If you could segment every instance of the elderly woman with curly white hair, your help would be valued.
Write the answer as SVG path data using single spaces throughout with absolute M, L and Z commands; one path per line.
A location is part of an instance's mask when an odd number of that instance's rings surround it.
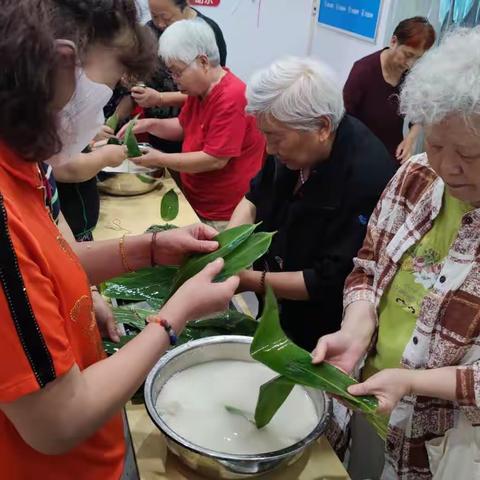
M 329 361 L 351 372 L 366 354 L 366 361 L 361 373 L 362 383 L 349 389 L 353 395 L 371 394 L 378 398 L 380 411 L 386 414 L 389 425 L 386 446 L 376 439 L 361 421 L 352 422 L 352 462 L 366 469 L 352 469 L 352 477 L 414 480 L 480 479 L 480 110 L 480 28 L 471 30 L 459 30 L 448 35 L 440 46 L 425 54 L 408 76 L 400 97 L 401 110 L 411 121 L 424 125 L 426 135 L 426 153 L 412 158 L 401 168 L 384 193 L 369 223 L 367 237 L 355 261 L 355 268 L 347 280 L 344 300 L 345 314 L 340 331 L 319 339 L 314 361 Z M 358 459 L 358 443 L 368 444 Z
M 248 111 L 254 115 L 266 138 L 269 156 L 263 169 L 252 182 L 249 192 L 234 213 L 229 225 L 262 222 L 260 228 L 266 231 L 276 231 L 269 253 L 254 265 L 255 269 L 241 272 L 241 290 L 263 294 L 266 283 L 272 287 L 280 301 L 282 326 L 292 340 L 309 351 L 313 350 L 320 335 L 336 331 L 341 323 L 343 286 L 346 277 L 353 267 L 353 259 L 361 245 L 365 236 L 368 219 L 389 179 L 393 176 L 396 167 L 384 145 L 357 119 L 344 114 L 344 106 L 341 88 L 326 66 L 311 59 L 299 58 L 288 58 L 276 62 L 254 76 L 247 89 Z

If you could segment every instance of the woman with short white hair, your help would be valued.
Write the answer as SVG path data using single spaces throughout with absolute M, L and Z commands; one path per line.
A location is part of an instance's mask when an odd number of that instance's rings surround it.
M 181 92 L 187 94 L 188 98 L 178 118 L 158 120 L 154 119 L 140 120 L 134 129 L 135 133 L 148 133 L 164 139 L 175 141 L 183 140 L 182 154 L 169 154 L 151 149 L 144 155 L 134 160 L 137 164 L 150 167 L 165 167 L 180 172 L 182 188 L 191 204 L 201 219 L 217 228 L 224 228 L 235 208 L 247 191 L 251 179 L 261 167 L 264 156 L 265 141 L 256 127 L 254 118 L 246 113 L 245 84 L 228 69 L 221 66 L 219 52 L 212 29 L 202 20 L 182 20 L 173 24 L 166 29 L 161 38 L 159 53 L 169 69 Z
M 344 320 L 340 331 L 319 340 L 315 361 L 327 360 L 350 372 L 367 356 L 361 375 L 362 383 L 348 389 L 352 395 L 375 395 L 388 427 L 387 441 L 383 444 L 368 425 L 355 417 L 352 426 L 351 477 L 411 480 L 479 479 L 480 471 L 480 261 L 480 55 L 480 28 L 459 30 L 448 35 L 440 46 L 426 53 L 413 68 L 406 80 L 400 99 L 401 110 L 408 120 L 423 125 L 426 136 L 426 153 L 413 157 L 399 171 L 386 190 L 370 221 L 366 239 L 346 283 Z M 369 445 L 362 452 L 358 445 Z
M 344 280 L 353 267 L 353 259 L 365 236 L 368 219 L 385 186 L 396 170 L 394 163 L 384 146 L 361 122 L 344 114 L 343 98 L 339 84 L 326 66 L 314 60 L 305 58 L 287 58 L 274 63 L 254 76 L 247 89 L 248 111 L 254 115 L 267 140 L 267 151 L 269 156 L 263 169 L 253 181 L 249 192 L 237 208 L 229 225 L 262 222 L 260 228 L 266 231 L 277 231 L 269 253 L 254 265 L 254 269 L 242 272 L 240 288 L 262 295 L 267 283 L 272 287 L 280 301 L 282 326 L 292 340 L 310 351 L 314 348 L 318 336 L 338 330 L 342 316 L 342 293 Z

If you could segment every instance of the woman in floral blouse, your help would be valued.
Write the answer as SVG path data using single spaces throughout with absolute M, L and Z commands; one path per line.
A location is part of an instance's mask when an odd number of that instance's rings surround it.
M 383 442 L 366 422 L 354 415 L 351 423 L 352 441 L 350 469 L 353 478 L 374 478 L 411 480 L 480 478 L 480 308 L 480 124 L 480 58 L 478 51 L 480 32 L 479 28 L 471 30 L 459 30 L 449 35 L 440 46 L 425 55 L 412 70 L 402 91 L 400 101 L 402 113 L 412 122 L 422 124 L 426 132 L 426 153 L 413 158 L 402 167 L 387 188 L 370 221 L 366 238 L 355 262 L 355 268 L 347 280 L 344 301 L 345 313 L 341 331 L 320 339 L 314 355 L 314 362 L 327 360 L 350 372 L 367 356 L 359 377 L 363 383 L 349 388 L 351 394 L 376 396 L 389 424 L 387 440 Z M 345 427 L 348 417 L 337 415 L 337 427 Z

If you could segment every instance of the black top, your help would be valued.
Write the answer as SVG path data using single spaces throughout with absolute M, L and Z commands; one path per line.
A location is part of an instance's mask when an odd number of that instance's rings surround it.
M 85 182 L 79 183 L 65 183 L 57 182 L 58 191 L 60 199 L 61 210 L 77 241 L 89 241 L 93 239 L 92 232 L 97 224 L 99 216 L 100 199 L 97 187 L 97 179 L 95 177 Z
M 290 170 L 273 157 L 268 157 L 265 166 L 253 181 L 247 197 L 256 207 L 256 222 L 262 221 L 261 229 L 265 231 L 277 231 L 268 254 L 255 264 L 255 269 L 276 272 L 303 271 L 306 286 L 310 296 L 310 301 L 280 300 L 281 322 L 286 334 L 296 343 L 309 351 L 313 350 L 319 337 L 338 330 L 342 319 L 344 281 L 353 268 L 353 260 L 362 244 L 365 236 L 368 220 L 386 185 L 395 172 L 396 166 L 383 144 L 358 120 L 347 115 L 339 126 L 330 158 L 313 169 L 306 183 L 294 194 L 300 172 Z

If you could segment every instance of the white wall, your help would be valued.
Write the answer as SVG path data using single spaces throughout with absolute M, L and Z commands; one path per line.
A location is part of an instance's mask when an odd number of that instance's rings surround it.
M 386 46 L 391 36 L 391 32 L 386 31 L 389 21 L 388 21 L 392 4 L 396 0 L 383 0 L 382 8 L 377 33 L 376 42 L 372 43 L 331 29 L 316 23 L 311 52 L 312 56 L 321 60 L 328 64 L 335 70 L 342 85 L 346 80 L 353 64 L 357 60 Z
M 234 73 L 246 81 L 254 71 L 269 64 L 280 56 L 291 55 L 305 56 L 307 52 L 314 4 L 318 0 L 221 0 L 219 7 L 198 7 L 198 10 L 217 21 L 222 29 L 226 40 L 228 52 L 227 63 Z M 260 18 L 258 16 L 260 6 Z
M 353 64 L 357 60 L 385 46 L 392 33 L 386 31 L 389 24 L 390 10 L 396 2 L 403 2 L 408 0 L 383 0 L 376 43 L 372 43 L 330 29 L 317 23 L 319 0 L 221 0 L 219 7 L 197 7 L 201 12 L 217 21 L 222 29 L 227 43 L 228 52 L 227 65 L 246 82 L 254 71 L 285 55 L 312 56 L 329 64 L 337 72 L 340 82 L 344 83 Z M 137 0 L 145 14 L 144 19 L 148 19 L 148 0 Z

